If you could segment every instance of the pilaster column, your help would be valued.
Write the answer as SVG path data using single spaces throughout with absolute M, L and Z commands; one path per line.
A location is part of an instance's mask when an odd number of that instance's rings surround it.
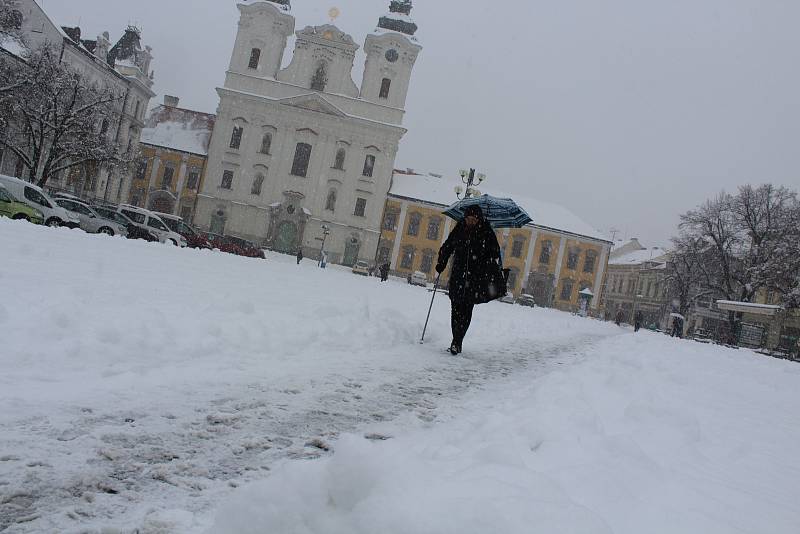
M 401 205 L 400 216 L 399 216 L 397 229 L 395 233 L 395 240 L 392 252 L 390 267 L 391 270 L 396 270 L 397 264 L 397 259 L 399 255 L 404 229 L 408 205 L 407 201 L 403 201 Z
M 173 214 L 175 215 L 179 214 L 179 207 L 181 202 L 184 185 L 187 173 L 187 168 L 189 157 L 188 155 L 183 155 L 181 159 L 181 165 L 179 171 L 176 188 L 176 200 L 173 209 Z
M 590 306 L 593 309 L 597 309 L 601 298 L 601 294 L 603 279 L 610 248 L 608 245 L 605 245 L 602 250 L 599 260 L 599 264 L 596 271 L 596 277 L 593 291 L 595 295 Z
M 554 284 L 554 289 L 558 287 L 558 284 L 560 280 L 560 275 L 562 268 L 563 261 L 566 243 L 566 239 L 561 235 L 559 243 L 559 250 L 556 262 L 556 266 Z
M 538 239 L 539 231 L 535 229 L 531 230 L 529 245 L 527 254 L 525 262 L 525 271 L 524 275 L 523 286 L 527 292 L 528 281 L 530 274 L 537 241 Z
M 159 169 L 160 169 L 161 158 L 160 157 L 162 153 L 159 149 L 155 155 L 153 159 L 151 172 L 150 177 L 146 186 L 144 202 L 144 207 L 147 208 L 149 201 L 149 195 L 150 191 L 153 187 L 153 184 L 156 183 Z

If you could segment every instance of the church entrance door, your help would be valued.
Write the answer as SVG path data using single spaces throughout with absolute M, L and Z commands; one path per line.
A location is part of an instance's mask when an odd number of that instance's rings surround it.
M 346 244 L 344 255 L 343 259 L 342 264 L 348 267 L 352 267 L 356 262 L 358 258 L 358 254 L 360 249 L 360 243 L 354 239 L 349 239 Z
M 274 249 L 279 252 L 290 254 L 296 253 L 298 232 L 295 224 L 289 221 L 284 221 L 278 226 L 277 235 Z

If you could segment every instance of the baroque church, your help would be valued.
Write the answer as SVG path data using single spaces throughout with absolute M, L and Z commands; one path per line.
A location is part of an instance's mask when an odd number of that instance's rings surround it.
M 417 28 L 411 18 L 412 0 L 392 0 L 389 12 L 379 19 L 378 27 L 366 37 L 364 48 L 366 56 L 361 87 L 354 83 L 352 73 L 358 43 L 334 25 L 308 26 L 297 32 L 292 61 L 283 68 L 282 61 L 289 36 L 296 31 L 289 0 L 243 0 L 237 5 L 240 12 L 237 36 L 224 86 L 218 89 L 220 100 L 203 188 L 198 197 L 194 224 L 213 233 L 241 237 L 280 252 L 295 253 L 301 248 L 307 257 L 318 257 L 324 231 L 326 252 L 330 262 L 352 265 L 359 259 L 373 262 L 380 237 L 381 222 L 399 143 L 406 131 L 401 125 L 412 71 L 421 48 L 414 36 Z

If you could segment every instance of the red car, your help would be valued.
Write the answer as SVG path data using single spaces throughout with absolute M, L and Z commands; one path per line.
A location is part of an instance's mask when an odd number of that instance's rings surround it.
M 203 233 L 202 236 L 210 243 L 212 248 L 228 253 L 246 257 L 265 259 L 264 251 L 253 243 L 246 240 L 230 236 L 225 236 L 209 233 Z
M 157 213 L 170 230 L 184 237 L 187 242 L 187 246 L 191 248 L 208 249 L 214 248 L 207 239 L 188 224 L 184 222 L 182 218 L 171 214 Z

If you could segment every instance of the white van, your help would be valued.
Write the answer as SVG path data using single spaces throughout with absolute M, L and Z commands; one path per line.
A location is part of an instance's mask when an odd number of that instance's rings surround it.
M 165 223 L 154 213 L 148 210 L 138 207 L 124 204 L 117 207 L 117 211 L 130 219 L 135 223 L 145 228 L 151 233 L 156 236 L 161 243 L 171 243 L 177 246 L 186 247 L 187 243 L 185 238 L 169 229 Z
M 39 187 L 29 182 L 11 176 L 0 175 L 0 183 L 17 199 L 41 211 L 44 216 L 44 224 L 52 227 L 65 226 L 71 228 L 77 228 L 81 225 L 78 218 L 60 206 Z

